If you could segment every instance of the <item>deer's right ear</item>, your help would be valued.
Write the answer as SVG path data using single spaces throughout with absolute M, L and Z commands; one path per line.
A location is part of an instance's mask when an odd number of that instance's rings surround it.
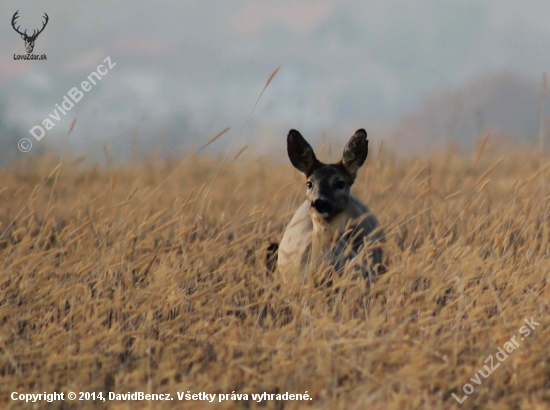
M 352 180 L 355 180 L 358 170 L 364 163 L 368 154 L 368 143 L 367 134 L 364 129 L 358 129 L 346 146 L 343 153 L 342 163 L 352 178 Z
M 25 35 L 23 34 L 21 34 L 21 37 L 24 41 L 25 39 Z
M 287 139 L 287 150 L 289 158 L 295 168 L 307 176 L 309 176 L 313 170 L 314 167 L 318 161 L 311 146 L 310 145 L 297 130 L 291 129 L 289 132 Z

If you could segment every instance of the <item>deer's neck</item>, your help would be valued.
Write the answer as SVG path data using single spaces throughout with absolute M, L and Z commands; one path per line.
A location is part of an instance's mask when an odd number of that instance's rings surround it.
M 337 240 L 340 235 L 344 232 L 346 224 L 349 219 L 349 216 L 347 212 L 343 212 L 333 217 L 329 222 L 315 214 L 311 215 L 313 225 L 312 238 L 312 253 L 315 258 L 321 258 L 327 256 L 330 252 L 333 245 Z

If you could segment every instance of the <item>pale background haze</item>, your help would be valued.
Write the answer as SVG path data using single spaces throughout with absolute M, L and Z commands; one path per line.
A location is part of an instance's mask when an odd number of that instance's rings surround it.
M 250 144 L 253 149 L 278 155 L 284 151 L 286 134 L 290 128 L 298 128 L 307 138 L 320 144 L 324 137 L 341 145 L 358 127 L 365 127 L 374 143 L 383 142 L 405 151 L 452 140 L 472 145 L 480 129 L 499 130 L 521 141 L 535 141 L 538 131 L 542 73 L 550 68 L 550 7 L 546 1 L 400 1 L 366 2 L 357 0 L 337 1 L 184 1 L 180 2 L 112 1 L 2 1 L 0 5 L 0 141 L 3 153 L 18 153 L 17 140 L 31 135 L 27 131 L 52 113 L 69 89 L 79 85 L 108 55 L 117 65 L 39 142 L 32 140 L 36 149 L 50 149 L 65 138 L 73 117 L 78 121 L 70 141 L 71 149 L 99 153 L 103 142 L 122 159 L 134 148 L 143 153 L 160 146 L 169 155 L 184 154 L 189 147 L 199 146 L 224 127 L 231 126 L 229 137 L 219 140 L 218 149 L 226 146 L 242 125 L 270 74 L 278 65 L 282 67 L 260 101 L 239 138 L 239 145 Z M 11 18 L 19 9 L 21 29 L 39 29 L 44 11 L 51 19 L 36 41 L 34 54 L 47 54 L 47 61 L 13 61 L 13 54 L 25 54 L 24 42 L 11 26 Z

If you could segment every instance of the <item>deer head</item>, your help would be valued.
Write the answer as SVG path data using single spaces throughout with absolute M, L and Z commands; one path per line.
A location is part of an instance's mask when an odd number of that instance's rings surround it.
M 15 27 L 16 20 L 19 16 L 17 10 L 12 19 L 12 26 L 17 33 L 19 33 L 25 42 L 26 50 L 28 54 L 32 53 L 36 39 L 40 33 L 44 30 L 49 20 L 49 18 L 47 14 L 44 15 L 45 20 L 41 29 L 37 31 L 38 30 L 33 30 L 33 34 L 29 36 L 26 29 L 25 32 L 18 31 L 20 26 Z
M 311 146 L 297 130 L 290 130 L 287 139 L 287 149 L 290 160 L 294 167 L 304 174 L 306 178 L 306 197 L 310 205 L 310 213 L 314 219 L 320 218 L 329 221 L 347 208 L 350 200 L 350 188 L 356 178 L 357 172 L 366 160 L 368 152 L 368 143 L 367 134 L 364 129 L 358 129 L 345 147 L 341 161 L 335 164 L 324 164 L 317 159 Z

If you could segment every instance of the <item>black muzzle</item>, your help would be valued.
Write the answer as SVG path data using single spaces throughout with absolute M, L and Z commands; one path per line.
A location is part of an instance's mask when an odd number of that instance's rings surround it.
M 332 210 L 332 206 L 331 205 L 328 201 L 321 199 L 317 199 L 311 203 L 311 207 L 313 207 L 318 213 L 330 215 Z

